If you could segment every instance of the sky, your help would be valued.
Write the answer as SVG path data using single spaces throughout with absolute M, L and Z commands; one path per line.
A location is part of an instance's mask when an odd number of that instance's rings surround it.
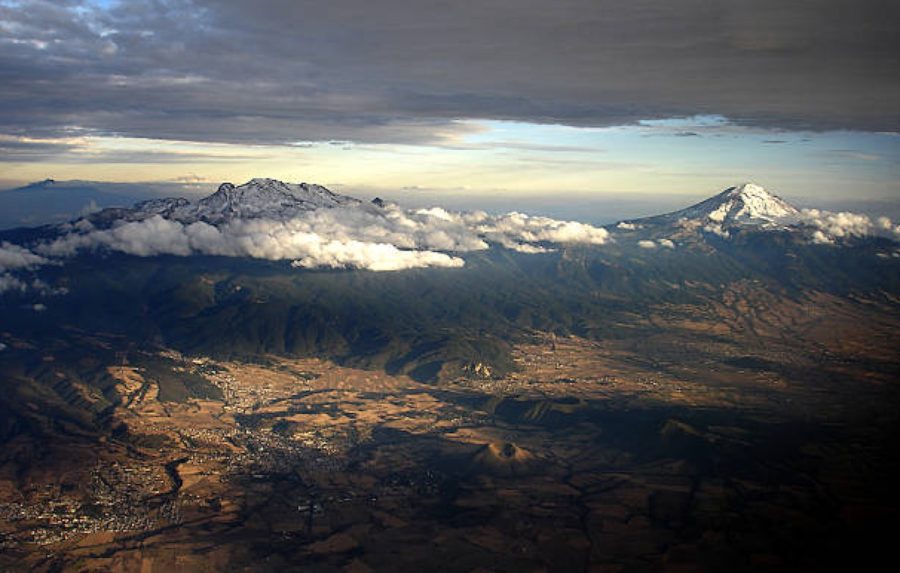
M 46 178 L 126 182 L 214 183 L 264 177 L 321 183 L 349 193 L 387 196 L 415 203 L 493 202 L 505 206 L 620 200 L 667 206 L 686 196 L 701 197 L 742 181 L 754 181 L 804 205 L 900 203 L 900 34 L 900 4 L 887 0 L 717 0 L 477 0 L 434 1 L 412 0 L 158 0 L 142 2 L 122 0 L 0 0 L 0 183 L 7 187 Z

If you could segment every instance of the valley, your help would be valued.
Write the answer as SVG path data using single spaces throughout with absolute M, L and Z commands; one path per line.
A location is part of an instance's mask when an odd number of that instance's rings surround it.
M 400 375 L 339 365 L 327 359 L 266 355 L 252 361 L 216 359 L 169 350 L 117 350 L 116 338 L 80 334 L 78 355 L 108 356 L 110 363 L 91 365 L 116 396 L 96 429 L 55 429 L 52 444 L 42 448 L 26 433 L 5 445 L 0 503 L 2 567 L 16 571 L 121 571 L 282 570 L 298 563 L 317 571 L 416 571 L 428 566 L 471 571 L 488 562 L 497 571 L 644 571 L 779 570 L 814 567 L 870 550 L 897 516 L 895 506 L 882 503 L 899 468 L 886 451 L 898 428 L 896 377 L 900 364 L 886 349 L 897 343 L 896 308 L 882 302 L 810 297 L 807 304 L 774 306 L 775 300 L 738 282 L 704 306 L 663 304 L 629 324 L 642 335 L 601 341 L 531 330 L 512 347 L 513 370 L 495 375 L 476 363 L 464 375 L 437 384 Z M 52 365 L 66 353 L 44 352 L 6 335 L 6 346 Z M 96 389 L 85 386 L 70 401 L 100 401 Z M 187 380 L 187 395 L 172 387 Z

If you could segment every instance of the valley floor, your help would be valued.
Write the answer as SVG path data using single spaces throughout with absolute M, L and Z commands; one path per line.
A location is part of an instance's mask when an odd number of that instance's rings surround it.
M 898 517 L 894 489 L 898 463 L 889 448 L 898 428 L 895 356 L 855 338 L 854 325 L 844 323 L 839 341 L 815 335 L 824 358 L 811 359 L 810 349 L 791 355 L 791 342 L 767 343 L 766 319 L 752 320 L 744 338 L 725 343 L 711 336 L 671 337 L 673 324 L 689 331 L 697 318 L 683 311 L 646 319 L 668 321 L 661 335 L 600 342 L 539 332 L 514 348 L 518 371 L 503 377 L 480 376 L 438 385 L 423 384 L 406 377 L 342 367 L 325 360 L 269 357 L 253 364 L 163 352 L 150 358 L 164 362 L 174 376 L 199 376 L 220 390 L 221 398 L 160 400 L 166 381 L 128 358 L 103 367 L 116 381 L 120 404 L 109 414 L 113 435 L 97 443 L 73 430 L 68 439 L 42 446 L 24 435 L 7 444 L 0 476 L 0 568 L 13 571 L 440 571 L 701 571 L 816 570 L 827 564 L 858 564 L 887 547 L 880 545 Z M 739 321 L 753 311 L 724 305 L 718 312 Z M 886 358 L 879 370 L 863 349 Z M 822 323 L 800 321 L 798 328 L 822 328 Z M 90 403 L 90 388 L 75 389 Z

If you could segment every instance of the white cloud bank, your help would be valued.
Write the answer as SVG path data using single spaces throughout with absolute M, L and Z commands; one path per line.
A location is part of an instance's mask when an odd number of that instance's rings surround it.
M 801 213 L 800 222 L 813 228 L 812 241 L 818 244 L 834 244 L 837 240 L 855 236 L 869 236 L 873 235 L 890 236 L 896 239 L 900 239 L 900 225 L 894 226 L 891 220 L 886 217 L 878 217 L 874 221 L 866 215 L 848 212 L 833 212 L 814 209 L 804 209 Z
M 768 225 L 769 229 L 789 228 L 795 230 L 806 230 L 808 240 L 815 244 L 837 244 L 841 240 L 853 237 L 880 236 L 900 240 L 900 225 L 896 225 L 887 217 L 882 216 L 873 219 L 863 214 L 848 212 L 834 212 L 816 209 L 804 209 L 795 214 L 773 219 Z M 732 230 L 740 228 L 746 224 L 739 223 L 728 226 L 706 219 L 697 219 L 681 218 L 675 224 L 685 230 L 695 230 L 702 229 L 703 232 L 716 235 L 724 239 L 730 239 Z
M 483 212 L 457 213 L 438 208 L 410 210 L 389 206 L 384 209 L 352 207 L 315 210 L 290 219 L 238 219 L 216 226 L 204 222 L 182 223 L 156 215 L 140 221 L 124 222 L 105 230 L 82 226 L 63 236 L 34 248 L 43 257 L 68 257 L 82 251 L 104 248 L 138 256 L 172 255 L 183 256 L 197 254 L 293 261 L 292 266 L 306 268 L 353 268 L 381 271 L 428 267 L 462 267 L 465 261 L 454 254 L 487 249 L 492 242 L 521 252 L 536 253 L 552 250 L 548 245 L 569 244 L 605 244 L 610 234 L 604 229 L 580 223 L 512 213 L 494 217 Z

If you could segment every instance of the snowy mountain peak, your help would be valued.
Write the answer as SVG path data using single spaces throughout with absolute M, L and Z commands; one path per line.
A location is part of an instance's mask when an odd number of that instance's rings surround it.
M 224 182 L 215 193 L 199 201 L 196 205 L 193 213 L 184 213 L 187 217 L 215 223 L 236 218 L 265 218 L 280 219 L 294 216 L 299 212 L 357 204 L 360 202 L 353 198 L 336 194 L 322 186 L 307 183 L 291 184 L 274 179 L 264 178 L 255 178 L 239 186 Z
M 214 193 L 194 203 L 182 198 L 155 199 L 139 203 L 130 209 L 113 208 L 92 215 L 87 218 L 97 226 L 106 227 L 117 221 L 138 221 L 156 216 L 184 223 L 200 221 L 216 225 L 238 219 L 262 218 L 276 220 L 285 220 L 316 209 L 358 205 L 362 202 L 352 197 L 335 194 L 323 186 L 304 183 L 292 184 L 273 179 L 256 178 L 237 186 L 230 183 L 222 183 Z
M 726 189 L 720 193 L 706 200 L 685 209 L 663 216 L 667 219 L 674 220 L 685 219 L 727 227 L 748 225 L 759 226 L 767 226 L 778 225 L 792 222 L 800 215 L 799 211 L 787 202 L 758 185 L 751 183 L 745 183 Z
M 746 183 L 729 189 L 718 196 L 722 200 L 719 208 L 709 214 L 709 218 L 718 222 L 730 221 L 739 222 L 756 220 L 774 222 L 799 215 L 799 211 L 794 207 L 779 197 L 769 192 L 762 187 L 752 183 Z

